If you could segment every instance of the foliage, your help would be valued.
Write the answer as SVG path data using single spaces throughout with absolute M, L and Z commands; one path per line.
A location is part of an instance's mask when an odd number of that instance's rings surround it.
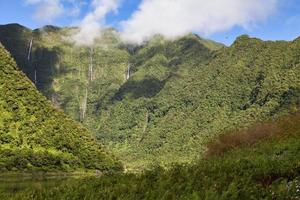
M 274 124 L 280 128 L 280 133 L 281 137 L 274 137 L 267 140 L 263 140 L 255 144 L 251 147 L 247 146 L 241 146 L 233 150 L 222 155 L 210 157 L 203 159 L 192 165 L 173 166 L 171 169 L 165 170 L 159 167 L 154 167 L 151 171 L 147 171 L 141 174 L 113 174 L 97 178 L 76 179 L 63 182 L 53 187 L 46 187 L 30 188 L 26 190 L 22 190 L 14 194 L 3 191 L 2 195 L 8 199 L 75 199 L 133 199 L 190 199 L 226 199 L 230 200 L 247 199 L 299 199 L 300 167 L 299 162 L 300 148 L 300 117 L 299 114 L 288 118 L 283 119 L 288 123 Z
M 208 148 L 206 154 L 208 156 L 212 156 L 219 155 L 237 148 L 248 146 L 252 146 L 260 142 L 274 138 L 281 139 L 299 132 L 298 131 L 300 128 L 300 114 L 299 112 L 292 115 L 283 117 L 272 122 L 258 124 L 252 127 L 246 129 L 238 130 L 228 133 L 224 133 L 220 135 L 216 138 L 212 139 L 211 143 L 208 143 Z
M 112 151 L 124 162 L 129 170 L 141 170 L 155 163 L 165 166 L 175 163 L 186 163 L 202 157 L 206 150 L 206 144 L 221 133 L 248 127 L 261 121 L 272 120 L 282 115 L 296 111 L 300 104 L 300 51 L 300 39 L 290 42 L 281 41 L 267 42 L 245 36 L 239 37 L 231 47 L 225 47 L 212 41 L 205 40 L 192 34 L 170 41 L 160 36 L 156 36 L 144 44 L 136 47 L 124 44 L 120 40 L 117 32 L 111 29 L 106 30 L 93 46 L 93 78 L 89 81 L 90 47 L 76 47 L 68 37 L 77 29 L 67 28 L 46 27 L 32 31 L 16 25 L 8 25 L 0 28 L 0 41 L 10 50 L 20 66 L 30 79 L 34 81 L 34 65 L 37 69 L 37 87 L 43 93 L 57 106 L 74 119 L 80 121 L 90 130 Z M 28 62 L 26 58 L 29 41 L 34 37 L 32 57 Z M 130 66 L 130 78 L 125 77 Z M 13 34 L 9 32 L 15 29 L 20 30 Z
M 201 44 L 197 42 L 197 38 L 187 36 L 179 40 L 171 42 L 158 40 L 151 41 L 131 57 L 135 72 L 129 81 L 124 84 L 120 89 L 111 105 L 104 106 L 99 111 L 100 115 L 99 120 L 100 124 L 97 132 L 98 138 L 103 139 L 123 158 L 130 168 L 138 170 L 152 163 L 159 163 L 163 165 L 168 165 L 173 162 L 192 162 L 202 156 L 206 150 L 205 144 L 219 134 L 233 130 L 245 128 L 262 121 L 275 119 L 280 116 L 297 110 L 300 104 L 300 58 L 299 53 L 300 39 L 290 42 L 279 41 L 275 42 L 266 42 L 245 36 L 241 36 L 231 47 L 221 49 L 217 51 L 211 51 Z
M 65 170 L 69 171 L 79 169 L 97 169 L 105 171 L 110 170 L 121 170 L 122 168 L 113 156 L 109 155 L 81 124 L 75 122 L 66 116 L 61 110 L 55 109 L 47 99 L 37 91 L 33 84 L 28 80 L 24 74 L 17 69 L 16 64 L 1 44 L 0 46 L 0 144 L 0 171 L 23 170 L 28 170 L 32 171 L 41 170 Z
M 290 117 L 280 118 L 286 114 L 296 112 L 300 104 L 300 40 L 268 42 L 246 36 L 239 37 L 231 47 L 226 47 L 191 34 L 173 41 L 169 41 L 160 36 L 156 36 L 142 46 L 134 47 L 121 43 L 117 32 L 111 29 L 104 31 L 93 47 L 76 47 L 68 37 L 77 29 L 48 26 L 33 31 L 15 24 L 0 27 L 0 39 L 17 61 L 21 68 L 43 94 L 72 118 L 80 121 L 98 137 L 105 145 L 122 159 L 127 170 L 144 171 L 140 174 L 122 173 L 113 173 L 97 178 L 76 179 L 45 188 L 30 188 L 13 193 L 0 189 L 2 199 L 165 199 L 299 199 L 300 119 L 298 114 Z M 79 168 L 118 171 L 122 168 L 115 158 L 107 153 L 89 133 L 85 128 L 70 119 L 61 111 L 52 107 L 49 101 L 36 91 L 33 84 L 20 72 L 5 50 L 0 47 L 0 92 L 5 95 L 0 96 L 0 170 L 74 170 Z M 31 58 L 27 58 L 28 46 L 31 38 L 35 38 Z

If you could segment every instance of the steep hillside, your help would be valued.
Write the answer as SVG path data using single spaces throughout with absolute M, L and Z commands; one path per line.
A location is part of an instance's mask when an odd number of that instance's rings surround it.
M 3 172 L 9 170 L 31 171 L 40 170 L 62 170 L 71 171 L 79 169 L 118 170 L 123 169 L 113 156 L 107 153 L 90 133 L 78 123 L 67 117 L 62 111 L 55 109 L 47 99 L 37 91 L 32 82 L 17 68 L 15 63 L 3 46 L 0 43 L 0 141 L 0 171 Z
M 111 96 L 125 82 L 126 78 L 129 54 L 125 49 L 120 47 L 121 45 L 116 32 L 111 28 L 102 33 L 101 39 L 98 39 L 93 47 L 77 47 L 71 39 L 71 35 L 76 32 L 76 28 L 60 28 L 52 26 L 47 26 L 32 31 L 18 24 L 0 25 L 0 40 L 5 47 L 9 50 L 22 70 L 32 81 L 42 93 L 48 97 L 56 106 L 61 108 L 69 115 L 76 120 L 88 123 L 93 120 L 93 113 L 99 99 L 107 99 L 107 96 Z
M 109 143 L 114 142 L 114 148 L 129 161 L 141 166 L 150 160 L 155 163 L 167 164 L 171 162 L 190 162 L 202 156 L 205 149 L 205 144 L 215 136 L 222 132 L 249 126 L 259 121 L 276 118 L 283 114 L 296 111 L 300 103 L 300 39 L 290 42 L 279 41 L 275 42 L 267 42 L 242 36 L 229 48 L 224 48 L 216 52 L 210 52 L 197 42 L 195 38 L 187 37 L 175 42 L 150 44 L 137 52 L 132 58 L 136 71 L 128 82 L 121 87 L 112 104 L 104 106 L 99 110 L 100 116 L 100 123 L 97 135 Z M 128 155 L 128 151 L 132 153 Z
M 249 126 L 257 122 L 276 118 L 284 114 L 297 111 L 300 97 L 300 39 L 290 42 L 281 41 L 267 42 L 241 35 L 231 47 L 226 47 L 212 41 L 205 40 L 195 35 L 191 34 L 173 41 L 169 41 L 160 36 L 156 36 L 141 46 L 134 47 L 121 43 L 117 32 L 111 29 L 105 30 L 92 47 L 76 47 L 69 37 L 77 28 L 60 28 L 49 26 L 32 31 L 15 24 L 0 27 L 0 40 L 12 52 L 18 63 L 25 63 L 22 69 L 36 85 L 56 106 L 61 108 L 73 118 L 81 122 L 122 159 L 129 169 L 139 170 L 154 163 L 168 165 L 173 162 L 191 162 L 203 156 L 208 142 L 221 133 Z M 9 34 L 10 30 L 20 34 Z
M 96 134 L 99 132 L 99 125 L 100 113 L 102 116 L 104 110 L 116 100 L 122 98 L 128 91 L 128 87 L 131 87 L 137 97 L 141 97 L 145 96 L 149 98 L 154 96 L 169 82 L 176 76 L 175 72 L 179 70 L 178 66 L 184 62 L 189 62 L 189 59 L 196 56 L 199 57 L 194 62 L 204 63 L 209 58 L 212 51 L 223 47 L 222 45 L 208 40 L 204 40 L 195 35 L 190 35 L 174 43 L 167 41 L 160 36 L 157 36 L 143 46 L 139 47 L 134 47 L 122 44 L 116 32 L 110 28 L 102 33 L 102 37 L 97 40 L 93 47 L 78 47 L 70 40 L 70 36 L 77 30 L 73 28 L 61 28 L 48 26 L 32 31 L 18 24 L 0 25 L 0 40 L 12 54 L 21 68 L 38 88 L 45 95 L 58 107 L 62 108 L 68 115 L 81 122 Z M 97 134 L 108 143 L 116 144 L 117 141 L 111 138 L 121 137 L 126 138 L 127 134 L 122 135 L 118 131 L 113 133 L 109 132 Z M 142 116 L 141 125 L 145 130 L 145 112 L 143 111 Z M 164 54 L 163 56 L 157 56 L 157 51 Z M 100 116 L 102 121 L 110 118 Z M 158 61 L 160 65 L 152 66 Z M 181 55 L 183 50 L 187 55 Z M 103 128 L 108 127 L 103 124 Z M 125 153 L 129 151 L 126 148 Z M 128 124 L 124 126 L 132 126 Z
M 193 150 L 193 145 L 198 146 L 198 141 L 194 141 L 185 126 L 190 126 L 185 122 L 198 120 L 197 118 L 188 118 L 187 108 L 193 103 L 187 98 L 197 91 L 190 91 L 183 89 L 192 83 L 193 78 L 197 78 L 195 73 L 199 71 L 203 67 L 213 58 L 214 52 L 202 43 L 202 40 L 192 34 L 175 41 L 167 41 L 159 37 L 155 38 L 150 41 L 143 47 L 138 50 L 131 57 L 131 61 L 133 74 L 130 78 L 119 90 L 112 98 L 110 103 L 100 105 L 99 114 L 99 129 L 96 131 L 98 138 L 108 142 L 108 145 L 112 144 L 112 148 L 130 163 L 133 162 L 139 166 L 143 166 L 153 163 L 168 164 L 171 162 L 189 162 L 195 158 L 193 154 L 197 152 Z M 191 128 L 197 129 L 194 124 Z

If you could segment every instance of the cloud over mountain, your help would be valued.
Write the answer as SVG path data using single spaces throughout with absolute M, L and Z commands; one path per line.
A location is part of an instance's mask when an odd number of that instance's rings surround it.
M 129 18 L 119 22 L 121 28 L 122 38 L 126 41 L 134 43 L 141 43 L 156 34 L 160 34 L 169 38 L 174 38 L 192 32 L 207 36 L 213 33 L 227 31 L 236 26 L 246 28 L 250 28 L 257 23 L 262 22 L 276 12 L 278 6 L 279 0 L 208 0 L 142 0 L 137 10 L 134 11 Z M 40 21 L 49 22 L 58 17 L 66 16 L 77 17 L 73 19 L 79 27 L 79 31 L 71 38 L 79 45 L 89 46 L 94 43 L 95 38 L 100 37 L 101 29 L 106 26 L 106 18 L 109 13 L 117 13 L 122 3 L 128 3 L 122 0 L 91 0 L 87 1 L 79 0 L 24 0 L 29 5 L 33 5 L 37 6 L 36 12 L 34 16 Z M 80 19 L 77 18 L 83 10 L 87 13 Z M 82 9 L 82 4 L 87 5 L 86 9 Z
M 75 41 L 77 45 L 88 45 L 86 46 L 92 45 L 94 41 L 100 34 L 101 28 L 105 27 L 105 19 L 107 14 L 111 12 L 117 12 L 118 9 L 120 5 L 120 0 L 93 0 L 92 3 L 92 7 L 93 7 L 92 11 L 88 13 L 80 23 L 79 26 L 79 32 L 73 36 L 73 40 Z
M 225 31 L 235 26 L 240 26 L 246 28 L 256 23 L 264 20 L 274 13 L 276 9 L 278 0 L 209 0 L 211 1 L 203 0 L 143 0 L 139 7 L 128 20 L 122 22 L 123 36 L 124 39 L 131 42 L 141 42 L 155 34 L 161 34 L 167 37 L 172 38 L 191 32 L 196 32 L 204 35 L 208 35 L 217 32 Z

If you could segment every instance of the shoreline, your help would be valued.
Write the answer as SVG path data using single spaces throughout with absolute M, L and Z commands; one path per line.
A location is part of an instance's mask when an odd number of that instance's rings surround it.
M 96 173 L 95 171 L 90 171 L 84 172 L 86 171 L 64 172 L 55 172 L 33 171 L 31 172 L 0 172 L 0 181 L 2 180 L 14 178 L 21 179 L 42 179 L 61 178 L 76 178 L 95 177 L 99 177 L 103 175 L 101 174 L 102 175 Z

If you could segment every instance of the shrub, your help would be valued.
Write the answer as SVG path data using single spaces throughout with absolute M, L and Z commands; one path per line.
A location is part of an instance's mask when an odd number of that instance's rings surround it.
M 255 144 L 263 140 L 264 140 L 276 137 L 282 137 L 286 135 L 294 134 L 298 131 L 299 133 L 300 123 L 300 112 L 293 115 L 284 117 L 277 120 L 273 122 L 263 123 L 255 125 L 247 129 L 233 131 L 233 132 L 222 134 L 216 139 L 207 145 L 207 150 L 206 155 L 209 156 L 215 155 L 219 155 L 242 146 L 250 146 Z

